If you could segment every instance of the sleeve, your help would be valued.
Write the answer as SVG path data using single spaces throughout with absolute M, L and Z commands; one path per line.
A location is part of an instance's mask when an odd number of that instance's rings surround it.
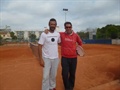
M 80 37 L 80 35 L 79 37 L 77 33 L 76 36 L 77 34 L 77 41 L 78 45 L 82 46 L 82 41 Z
M 46 37 L 44 33 L 42 33 L 39 39 L 38 44 L 39 44 L 43 45 L 45 41 L 45 37 Z
M 61 43 L 60 33 L 59 35 L 58 33 L 58 43 Z

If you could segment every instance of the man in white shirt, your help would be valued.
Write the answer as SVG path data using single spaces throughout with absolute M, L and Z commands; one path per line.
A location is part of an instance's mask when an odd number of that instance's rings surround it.
M 60 35 L 59 33 L 55 31 L 57 23 L 55 19 L 53 17 L 51 20 L 50 18 L 49 24 L 49 28 L 50 32 L 47 34 L 43 33 L 45 32 L 42 33 L 38 42 L 39 46 L 38 45 L 39 49 L 39 55 L 41 67 L 42 66 L 44 67 L 43 70 L 43 75 L 42 86 L 42 90 L 57 90 L 55 89 L 56 85 L 56 78 L 57 70 L 59 62 L 58 53 L 58 43 L 60 43 Z

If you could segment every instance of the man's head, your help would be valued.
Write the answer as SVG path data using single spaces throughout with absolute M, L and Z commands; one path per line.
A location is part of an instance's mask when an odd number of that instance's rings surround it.
M 65 22 L 64 25 L 64 27 L 66 31 L 66 33 L 71 34 L 72 32 L 72 26 L 71 22 Z
M 56 19 L 52 18 L 51 18 L 49 22 L 49 27 L 50 31 L 54 31 L 56 29 L 57 23 Z

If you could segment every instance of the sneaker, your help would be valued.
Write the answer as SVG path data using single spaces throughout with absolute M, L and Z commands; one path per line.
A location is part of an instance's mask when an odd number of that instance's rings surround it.
M 57 90 L 54 88 L 52 89 L 48 89 L 51 90 Z
M 56 90 L 54 87 L 53 90 Z

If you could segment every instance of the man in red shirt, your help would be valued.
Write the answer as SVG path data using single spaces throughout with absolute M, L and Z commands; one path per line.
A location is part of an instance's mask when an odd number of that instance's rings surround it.
M 65 89 L 66 90 L 73 90 L 75 82 L 75 77 L 77 62 L 77 57 L 76 48 L 76 44 L 80 45 L 80 46 L 82 45 L 82 41 L 79 36 L 75 33 L 74 33 L 72 29 L 72 25 L 71 22 L 65 22 L 64 24 L 65 32 L 61 32 L 60 34 L 61 40 L 61 53 L 62 59 L 61 57 L 62 72 L 62 77 Z

